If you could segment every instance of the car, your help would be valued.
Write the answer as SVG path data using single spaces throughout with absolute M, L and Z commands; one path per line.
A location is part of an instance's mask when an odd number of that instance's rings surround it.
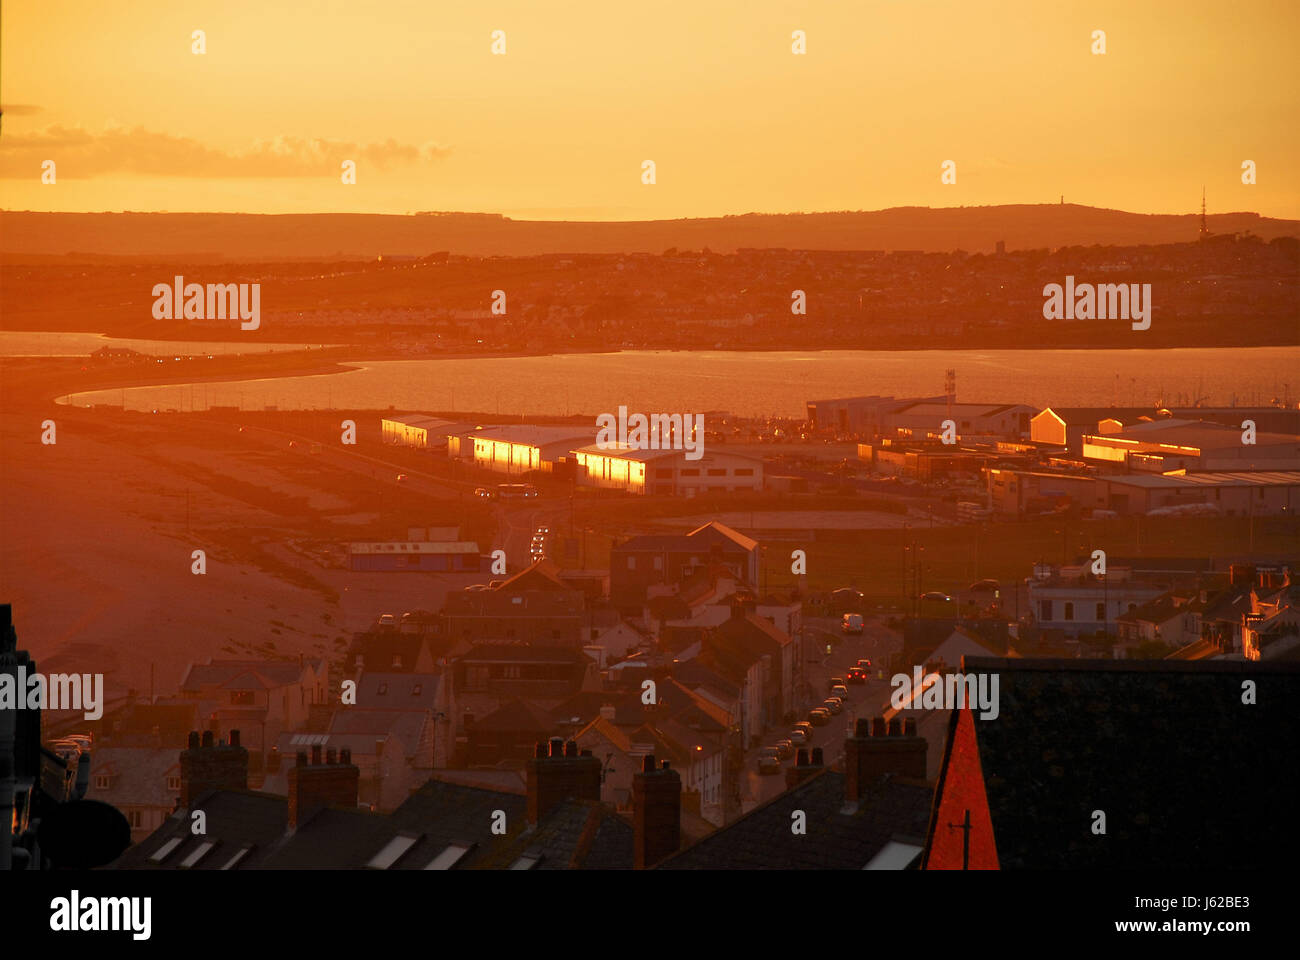
M 976 593 L 997 593 L 1000 589 L 1000 583 L 996 579 L 984 578 L 973 583 L 968 587 L 969 592 Z
M 551 532 L 549 526 L 544 525 L 536 527 L 536 534 L 540 536 L 544 536 L 549 534 Z
M 828 687 L 833 691 L 836 686 L 843 686 L 845 683 L 845 678 L 838 676 L 833 676 L 829 682 Z
M 794 752 L 794 747 L 792 741 L 788 739 L 781 739 L 776 741 L 775 746 L 781 759 L 784 760 L 790 758 Z
M 467 586 L 464 589 L 465 592 L 480 592 L 490 589 L 489 585 L 480 583 Z
M 843 684 L 839 684 L 831 689 L 830 696 L 838 696 L 843 700 L 847 700 L 849 696 L 847 686 Z
M 850 635 L 859 635 L 863 633 L 864 629 L 864 619 L 861 614 L 847 613 L 843 615 L 841 626 L 843 633 Z
M 837 715 L 841 713 L 843 709 L 843 701 L 837 697 L 829 697 L 823 703 L 823 707 L 832 715 Z
M 921 594 L 920 599 L 923 601 L 929 601 L 949 603 L 954 602 L 952 597 L 940 591 L 929 591 Z
M 499 579 L 494 579 L 489 581 L 488 589 L 496 589 L 505 583 L 505 580 Z
M 809 721 L 815 726 L 823 726 L 829 724 L 831 717 L 830 711 L 824 707 L 815 708 L 809 712 Z
M 872 669 L 872 661 L 868 658 L 859 658 L 856 663 L 856 667 L 868 671 Z
M 813 732 L 811 723 L 804 719 L 803 721 L 799 721 L 794 724 L 794 729 L 802 729 L 810 738 Z
M 497 495 L 495 491 L 482 487 L 475 488 L 474 494 L 477 498 L 490 500 L 495 499 Z
M 396 626 L 397 624 L 397 620 L 395 616 L 389 612 L 380 616 L 378 622 L 379 626 L 383 627 Z
M 810 738 L 808 733 L 803 729 L 797 727 L 791 730 L 788 738 L 795 747 L 803 746 L 807 744 Z
M 404 483 L 409 480 L 409 476 L 405 474 L 398 474 L 395 480 L 399 483 Z
M 757 762 L 758 773 L 762 775 L 780 774 L 782 770 L 782 763 L 780 757 L 773 753 L 760 753 Z
M 868 679 L 868 675 L 866 671 L 859 667 L 854 667 L 849 670 L 846 679 L 847 683 L 865 684 Z

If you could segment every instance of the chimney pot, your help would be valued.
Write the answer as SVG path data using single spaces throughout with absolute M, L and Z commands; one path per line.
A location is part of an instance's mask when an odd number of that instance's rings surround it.
M 860 738 L 867 738 L 870 734 L 870 721 L 866 718 L 858 718 L 855 722 L 853 736 Z
M 205 730 L 202 734 L 201 746 L 205 748 L 211 748 L 214 744 L 214 733 L 210 730 Z
M 892 737 L 898 737 L 901 733 L 901 721 L 896 717 L 889 720 L 887 724 L 887 736 Z
M 914 718 L 905 718 L 903 722 L 903 735 L 909 737 L 913 737 L 917 736 L 917 720 Z
M 808 750 L 801 748 L 797 750 L 796 759 L 796 766 L 802 767 L 808 765 L 809 761 Z
M 308 765 L 307 764 L 308 759 L 306 751 L 298 751 L 296 754 L 296 758 L 295 765 L 300 767 Z
M 570 740 L 565 743 L 564 756 L 570 758 L 578 756 L 578 749 L 576 741 Z
M 562 738 L 556 737 L 550 739 L 550 752 L 549 754 L 551 758 L 559 758 L 563 756 L 564 746 L 564 742 Z
M 230 730 L 230 746 L 235 747 L 240 747 L 240 732 L 238 729 Z
M 811 754 L 811 765 L 816 766 L 822 766 L 824 758 L 823 749 L 820 747 L 813 747 Z
M 663 760 L 661 766 L 661 770 L 667 770 L 671 769 L 669 760 Z
M 871 718 L 871 736 L 876 737 L 882 737 L 886 735 L 886 722 L 883 716 L 879 716 Z
M 316 766 L 321 764 L 321 759 L 322 749 L 320 744 L 313 744 L 311 747 L 311 765 Z
M 188 736 L 188 749 L 198 749 L 200 745 L 200 734 L 196 731 L 191 731 Z
M 535 758 L 545 758 L 547 754 L 547 747 L 546 743 L 540 741 L 535 744 L 535 752 L 534 754 Z
M 352 761 L 351 752 L 350 748 L 345 747 L 340 750 L 340 764 L 350 765 Z
M 326 751 L 326 763 L 331 766 L 337 764 L 337 757 L 335 749 L 331 748 Z
M 642 772 L 647 773 L 653 772 L 655 768 L 655 759 L 653 755 L 647 755 L 642 758 Z

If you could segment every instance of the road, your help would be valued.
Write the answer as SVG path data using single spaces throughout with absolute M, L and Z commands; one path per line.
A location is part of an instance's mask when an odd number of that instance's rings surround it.
M 842 759 L 846 736 L 856 718 L 877 715 L 887 706 L 891 689 L 887 678 L 877 679 L 889 656 L 901 649 L 901 635 L 888 629 L 881 618 L 867 618 L 862 636 L 845 637 L 839 632 L 838 621 L 828 618 L 804 618 L 805 675 L 804 704 L 798 719 L 807 719 L 808 710 L 819 705 L 829 694 L 829 679 L 834 676 L 843 677 L 860 657 L 873 660 L 872 677 L 867 684 L 848 684 L 849 699 L 841 713 L 833 716 L 827 726 L 815 727 L 812 741 L 803 748 L 821 747 L 827 767 Z M 793 756 L 782 764 L 782 775 L 757 773 L 757 757 L 761 746 L 747 752 L 740 787 L 742 809 L 746 811 L 786 790 L 784 770 L 796 762 Z M 785 725 L 777 724 L 763 736 L 763 746 L 788 736 Z M 825 652 L 828 641 L 833 650 L 828 657 Z

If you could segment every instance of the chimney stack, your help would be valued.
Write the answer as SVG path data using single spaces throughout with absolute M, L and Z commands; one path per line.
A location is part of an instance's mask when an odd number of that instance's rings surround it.
M 845 801 L 855 805 L 875 781 L 882 776 L 891 775 L 924 780 L 926 776 L 927 745 L 925 739 L 917 736 L 917 721 L 913 718 L 893 718 L 887 724 L 883 717 L 874 717 L 869 721 L 864 718 L 856 721 L 855 728 L 845 743 Z
M 215 745 L 213 731 L 204 731 L 201 736 L 198 731 L 190 731 L 187 748 L 180 753 L 181 783 L 180 805 L 183 809 L 189 810 L 198 797 L 211 790 L 246 790 L 248 785 L 248 751 L 239 744 L 239 731 L 231 731 L 231 744 Z
M 641 770 L 633 776 L 634 869 L 644 869 L 652 866 L 678 850 L 680 846 L 681 796 L 681 776 L 665 761 L 657 769 L 653 754 L 643 757 Z
M 821 773 L 824 769 L 822 748 L 812 748 L 811 757 L 807 749 L 799 748 L 796 755 L 796 764 L 785 769 L 786 790 L 792 789 L 816 774 Z
M 534 826 L 557 804 L 567 799 L 600 802 L 602 763 L 589 753 L 581 754 L 575 741 L 566 742 L 557 736 L 549 741 L 549 750 L 546 744 L 537 743 L 534 758 L 527 761 L 527 808 L 528 822 Z
M 304 752 L 298 752 L 296 765 L 288 768 L 288 826 L 292 830 L 318 809 L 325 807 L 356 808 L 358 800 L 360 772 L 358 767 L 352 763 L 350 750 L 345 748 L 335 762 L 334 750 L 329 751 L 328 762 L 322 762 L 320 745 L 313 745 L 311 763 Z

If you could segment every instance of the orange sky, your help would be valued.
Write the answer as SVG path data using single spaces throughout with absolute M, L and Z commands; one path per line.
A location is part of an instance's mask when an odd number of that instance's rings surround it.
M 564 0 L 311 2 L 131 0 L 121 3 L 8 0 L 3 7 L 0 102 L 5 110 L 0 148 L 0 206 L 7 209 L 402 213 L 419 210 L 488 211 L 528 219 L 653 219 L 777 212 L 1066 201 L 1156 214 L 1196 211 L 1204 183 L 1211 212 L 1247 210 L 1299 219 L 1300 2 L 977 0 L 653 0 L 648 3 Z M 357 161 L 357 185 L 339 182 L 344 159 Z M 1241 184 L 1241 162 L 1256 161 L 1258 184 Z M 940 164 L 956 162 L 957 184 L 940 184 Z M 506 31 L 506 55 L 491 54 L 491 32 Z M 791 32 L 807 34 L 807 55 L 791 54 Z M 57 184 L 41 185 L 41 162 L 57 164 Z M 190 52 L 194 29 L 206 30 L 207 54 Z M 657 184 L 641 184 L 641 163 L 657 163 Z M 1106 30 L 1106 55 L 1090 53 L 1095 29 Z

